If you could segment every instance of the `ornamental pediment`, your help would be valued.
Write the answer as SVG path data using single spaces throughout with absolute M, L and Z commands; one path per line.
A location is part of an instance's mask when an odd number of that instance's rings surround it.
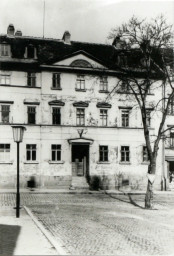
M 104 102 L 98 102 L 96 106 L 99 108 L 111 108 L 112 105 L 108 103 Z
M 65 103 L 59 100 L 54 100 L 47 103 L 50 105 L 63 106 L 65 105 Z
M 89 103 L 81 101 L 73 103 L 73 106 L 76 107 L 88 107 L 89 105 Z

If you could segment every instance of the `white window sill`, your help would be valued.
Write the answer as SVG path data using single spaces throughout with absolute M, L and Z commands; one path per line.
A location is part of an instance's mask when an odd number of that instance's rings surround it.
M 13 161 L 0 161 L 0 164 L 13 164 Z
M 124 165 L 131 165 L 131 162 L 119 162 L 119 164 Z
M 108 161 L 98 161 L 97 164 L 110 164 L 110 162 Z
M 66 162 L 62 161 L 50 161 L 52 160 L 48 161 L 50 165 L 51 164 L 64 164 Z
M 37 161 L 25 161 L 24 164 L 39 164 L 39 162 Z

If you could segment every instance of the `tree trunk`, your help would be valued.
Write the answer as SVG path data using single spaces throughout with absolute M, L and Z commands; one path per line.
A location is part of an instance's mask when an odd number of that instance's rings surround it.
M 154 205 L 153 204 L 153 185 L 148 179 L 147 192 L 146 190 L 145 203 L 145 208 L 148 209 L 153 209 Z
M 146 190 L 145 203 L 145 208 L 148 209 L 152 209 L 154 208 L 153 201 L 153 181 L 148 180 L 147 191 Z M 156 172 L 156 157 L 154 157 L 148 168 L 148 174 L 155 174 Z

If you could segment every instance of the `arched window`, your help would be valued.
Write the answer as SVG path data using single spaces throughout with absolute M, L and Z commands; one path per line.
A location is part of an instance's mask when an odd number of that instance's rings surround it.
M 70 65 L 70 66 L 77 67 L 83 67 L 90 68 L 88 67 L 92 68 L 92 66 L 88 61 L 80 59 L 73 61 Z

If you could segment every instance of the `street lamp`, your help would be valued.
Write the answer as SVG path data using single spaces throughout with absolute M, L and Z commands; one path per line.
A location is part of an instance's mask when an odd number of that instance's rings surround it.
M 23 126 L 16 125 L 12 126 L 13 133 L 13 136 L 14 142 L 18 143 L 17 144 L 17 186 L 16 203 L 16 218 L 19 218 L 20 216 L 20 200 L 19 183 L 19 143 L 23 141 L 23 137 L 24 131 L 27 129 Z

